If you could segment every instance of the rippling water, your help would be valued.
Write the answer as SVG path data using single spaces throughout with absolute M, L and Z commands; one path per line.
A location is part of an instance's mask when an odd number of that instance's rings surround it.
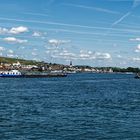
M 133 79 L 134 75 L 114 74 L 77 74 L 71 75 L 65 78 L 61 78 L 26 79 L 0 79 L 0 140 L 70 140 L 109 140 L 140 140 L 140 79 Z

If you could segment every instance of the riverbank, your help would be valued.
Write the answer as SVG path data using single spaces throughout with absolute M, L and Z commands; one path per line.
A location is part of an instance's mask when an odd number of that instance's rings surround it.
M 42 62 L 30 60 L 27 60 L 14 58 L 0 57 L 0 70 L 9 70 L 16 69 L 20 71 L 32 72 L 36 71 L 35 72 L 39 71 L 40 72 L 51 72 L 58 73 L 56 72 L 75 73 L 81 73 L 85 72 L 94 73 L 114 73 L 112 72 L 119 73 L 136 73 L 140 72 L 140 69 L 138 68 L 128 67 L 128 68 L 110 67 L 95 67 L 83 65 L 72 65 L 72 63 L 69 64 L 71 65 L 58 64 L 54 63 L 50 63 L 42 61 Z

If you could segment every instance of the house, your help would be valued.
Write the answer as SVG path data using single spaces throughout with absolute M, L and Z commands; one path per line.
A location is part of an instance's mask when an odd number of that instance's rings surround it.
M 16 68 L 20 68 L 21 66 L 20 62 L 18 60 L 17 62 L 12 64 L 12 66 Z

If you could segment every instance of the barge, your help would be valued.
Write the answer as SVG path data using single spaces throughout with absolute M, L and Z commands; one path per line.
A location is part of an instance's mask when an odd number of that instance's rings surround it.
M 49 77 L 47 78 L 52 77 L 65 77 L 68 75 L 64 73 L 46 73 L 48 74 L 44 73 L 40 73 L 36 74 L 34 73 L 22 74 L 20 71 L 16 70 L 12 70 L 8 71 L 0 71 L 0 78 L 45 78 Z

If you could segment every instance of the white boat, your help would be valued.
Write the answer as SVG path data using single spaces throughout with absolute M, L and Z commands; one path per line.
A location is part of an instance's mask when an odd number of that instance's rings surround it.
M 75 74 L 77 72 L 75 71 L 66 71 L 67 74 Z
M 135 76 L 136 79 L 140 79 L 140 74 L 138 72 Z
M 0 71 L 0 77 L 21 77 L 22 76 L 21 72 L 20 72 L 17 70 L 12 70 L 8 71 Z

